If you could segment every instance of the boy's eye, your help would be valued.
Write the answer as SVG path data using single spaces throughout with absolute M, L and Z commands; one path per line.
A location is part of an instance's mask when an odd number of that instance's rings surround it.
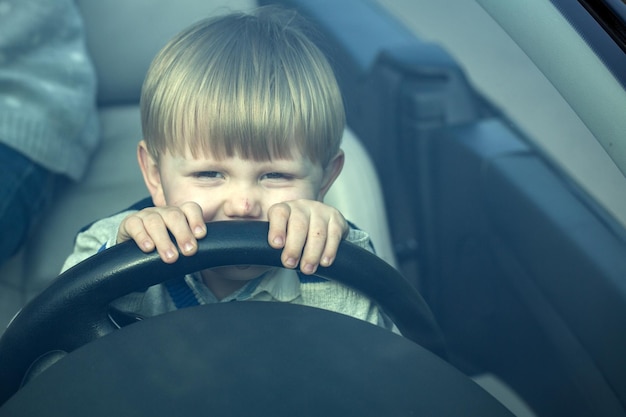
M 267 173 L 262 176 L 262 179 L 277 180 L 288 180 L 294 177 L 288 174 L 277 172 L 269 172 L 271 173 Z
M 214 171 L 202 171 L 192 174 L 196 178 L 205 178 L 209 179 L 222 178 L 223 176 L 220 172 Z

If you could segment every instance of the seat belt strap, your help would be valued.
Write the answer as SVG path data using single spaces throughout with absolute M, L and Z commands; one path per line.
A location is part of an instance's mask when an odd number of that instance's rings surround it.
M 167 290 L 177 309 L 180 309 L 200 305 L 196 298 L 194 293 L 185 281 L 184 277 L 180 277 L 166 281 L 164 284 Z

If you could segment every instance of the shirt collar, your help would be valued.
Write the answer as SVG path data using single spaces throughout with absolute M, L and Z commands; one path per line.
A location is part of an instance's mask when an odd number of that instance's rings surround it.
M 221 302 L 253 300 L 257 299 L 270 301 L 291 302 L 301 295 L 300 282 L 297 271 L 280 268 L 274 268 L 264 274 L 250 281 L 243 287 L 219 301 L 210 290 L 203 282 L 200 273 L 188 275 L 185 280 L 194 293 L 200 304 L 207 304 Z

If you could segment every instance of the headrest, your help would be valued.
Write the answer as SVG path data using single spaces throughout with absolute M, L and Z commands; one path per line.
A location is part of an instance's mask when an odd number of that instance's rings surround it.
M 138 102 L 141 88 L 146 72 L 153 58 L 171 37 L 187 26 L 203 18 L 238 10 L 248 10 L 256 6 L 255 0 L 118 0 L 97 1 L 89 0 L 77 0 L 78 4 L 84 19 L 87 37 L 88 49 L 95 65 L 98 78 L 98 101 L 100 105 L 108 105 Z

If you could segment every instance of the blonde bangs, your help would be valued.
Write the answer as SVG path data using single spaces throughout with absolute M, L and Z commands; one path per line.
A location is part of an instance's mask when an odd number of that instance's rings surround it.
M 194 156 L 209 154 L 218 158 L 237 155 L 245 159 L 264 160 L 290 158 L 295 151 L 325 166 L 338 151 L 345 121 L 343 106 L 340 93 L 330 66 L 320 51 L 299 29 L 289 26 L 295 22 L 291 11 L 289 21 L 284 21 L 284 13 L 263 8 L 254 16 L 241 14 L 200 22 L 171 41 L 156 57 L 148 73 L 142 93 L 142 121 L 144 137 L 152 154 L 156 159 L 163 152 L 181 155 L 189 149 Z

